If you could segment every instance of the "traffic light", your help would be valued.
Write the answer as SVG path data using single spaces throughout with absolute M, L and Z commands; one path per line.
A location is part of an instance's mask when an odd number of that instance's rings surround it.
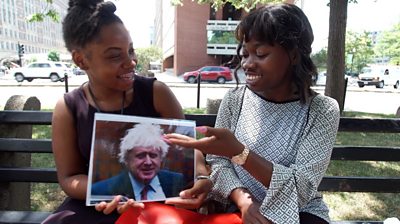
M 24 45 L 23 44 L 19 44 L 18 42 L 18 53 L 20 57 L 25 53 L 24 49 Z

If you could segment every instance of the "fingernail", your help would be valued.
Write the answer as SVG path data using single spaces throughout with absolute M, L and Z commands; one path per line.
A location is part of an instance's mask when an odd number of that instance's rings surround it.
M 163 141 L 167 142 L 167 143 L 171 144 L 171 142 L 165 134 L 162 136 Z
M 198 126 L 200 127 L 196 127 L 196 130 L 203 134 L 205 134 L 207 131 L 207 127 L 205 126 Z

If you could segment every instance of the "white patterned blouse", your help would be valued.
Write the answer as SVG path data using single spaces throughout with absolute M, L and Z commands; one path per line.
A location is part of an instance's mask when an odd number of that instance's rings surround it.
M 239 141 L 245 145 L 253 152 L 273 163 L 273 171 L 269 188 L 265 187 L 240 166 L 231 163 L 229 158 L 211 155 L 207 155 L 207 161 L 211 166 L 212 171 L 211 176 L 214 186 L 211 197 L 216 200 L 225 204 L 230 203 L 228 199 L 232 190 L 240 187 L 248 189 L 261 204 L 259 212 L 274 223 L 299 223 L 299 212 L 306 212 L 317 216 L 329 222 L 328 208 L 322 200 L 322 195 L 316 190 L 324 175 L 329 163 L 338 128 L 340 115 L 338 105 L 334 99 L 321 95 L 316 95 L 308 104 L 301 104 L 299 100 L 281 103 L 276 103 L 268 101 L 253 92 L 246 87 L 240 87 L 235 90 L 230 90 L 223 99 L 217 116 L 216 127 L 228 128 L 233 132 Z

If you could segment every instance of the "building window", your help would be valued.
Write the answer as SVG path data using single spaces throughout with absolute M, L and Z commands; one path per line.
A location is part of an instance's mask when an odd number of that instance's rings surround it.
M 216 20 L 216 11 L 211 5 L 210 3 L 210 20 Z

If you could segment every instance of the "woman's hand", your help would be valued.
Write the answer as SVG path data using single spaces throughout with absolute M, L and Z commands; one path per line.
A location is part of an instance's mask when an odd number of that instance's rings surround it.
M 100 212 L 102 212 L 107 215 L 111 213 L 115 210 L 117 210 L 118 213 L 121 214 L 125 211 L 131 207 L 133 207 L 144 208 L 144 204 L 142 203 L 135 202 L 133 199 L 129 199 L 125 202 L 121 204 L 120 201 L 121 203 L 122 196 L 118 195 L 120 196 L 113 197 L 115 198 L 110 202 L 108 203 L 103 201 L 98 204 L 95 205 L 95 209 Z
M 242 217 L 242 220 L 244 224 L 272 224 L 272 222 L 271 222 L 262 215 L 259 211 L 260 204 L 258 202 L 254 202 L 254 200 L 252 203 L 248 203 L 244 205 L 241 206 L 240 209 Z
M 242 152 L 244 145 L 239 142 L 230 130 L 221 128 L 215 128 L 202 126 L 195 129 L 206 136 L 198 140 L 184 135 L 174 133 L 165 135 L 169 142 L 185 147 L 190 148 L 195 148 L 206 154 L 211 154 L 229 157 L 229 158 Z
M 230 198 L 237 206 L 241 212 L 243 224 L 272 224 L 272 222 L 271 222 L 264 217 L 259 211 L 260 205 L 260 203 L 256 201 L 252 195 L 247 189 L 243 188 L 235 188 L 231 193 Z
M 174 198 L 168 199 L 164 202 L 167 204 L 172 204 L 176 206 L 177 207 L 188 209 L 196 209 L 200 207 L 203 203 L 206 198 L 208 193 L 210 192 L 212 187 L 212 183 L 211 180 L 207 179 L 201 179 L 197 181 L 196 181 L 193 187 L 189 189 L 183 191 L 179 193 L 180 198 Z

